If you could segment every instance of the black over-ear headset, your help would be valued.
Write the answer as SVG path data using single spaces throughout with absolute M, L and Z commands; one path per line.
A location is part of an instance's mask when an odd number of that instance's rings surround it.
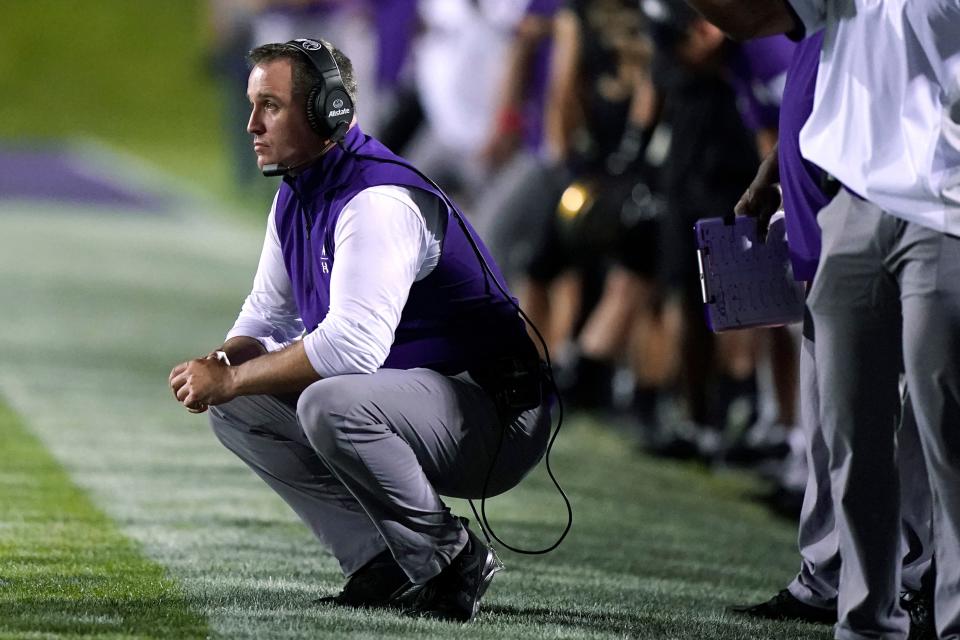
M 309 91 L 306 104 L 306 115 L 311 128 L 323 138 L 338 142 L 343 139 L 354 116 L 354 106 L 351 98 L 345 88 L 339 68 L 332 54 L 322 42 L 313 39 L 299 38 L 287 42 L 286 45 L 300 52 L 308 59 L 315 70 L 320 74 L 320 78 Z

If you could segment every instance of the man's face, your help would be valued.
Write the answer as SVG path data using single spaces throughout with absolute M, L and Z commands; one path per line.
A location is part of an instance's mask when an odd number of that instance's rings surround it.
M 268 164 L 276 163 L 292 166 L 302 163 L 319 154 L 323 147 L 321 138 L 310 128 L 306 118 L 305 100 L 293 96 L 292 68 L 289 60 L 281 59 L 255 65 L 249 76 L 247 93 L 251 106 L 251 113 L 246 130 L 253 135 L 253 143 L 259 169 Z

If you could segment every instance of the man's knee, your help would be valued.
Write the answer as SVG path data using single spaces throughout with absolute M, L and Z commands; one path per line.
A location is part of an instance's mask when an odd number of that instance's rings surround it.
M 297 414 L 304 433 L 315 450 L 322 456 L 334 455 L 349 439 L 350 434 L 343 428 L 349 424 L 357 426 L 362 422 L 362 407 L 364 402 L 371 399 L 358 379 L 368 377 L 362 374 L 332 377 L 314 383 L 301 393 L 297 406 Z

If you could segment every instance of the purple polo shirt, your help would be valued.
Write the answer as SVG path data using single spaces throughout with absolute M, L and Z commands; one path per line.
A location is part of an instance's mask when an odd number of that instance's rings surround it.
M 800 131 L 812 111 L 823 33 L 822 31 L 808 37 L 798 44 L 789 68 L 780 113 L 779 146 L 779 168 L 786 222 L 789 250 L 795 279 L 811 281 L 816 271 L 821 249 L 821 236 L 816 214 L 830 201 L 821 188 L 822 170 L 802 158 L 799 142 Z

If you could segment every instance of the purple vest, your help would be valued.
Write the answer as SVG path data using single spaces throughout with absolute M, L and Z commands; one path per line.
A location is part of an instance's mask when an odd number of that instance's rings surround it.
M 413 284 L 395 333 L 394 342 L 383 367 L 402 369 L 426 367 L 449 375 L 471 369 L 502 356 L 535 357 L 535 350 L 516 311 L 484 273 L 462 227 L 449 209 L 439 262 L 427 277 Z M 300 315 L 307 331 L 312 331 L 328 314 L 330 298 L 330 276 L 335 264 L 334 230 L 341 211 L 352 198 L 367 187 L 393 185 L 424 190 L 443 200 L 439 191 L 408 168 L 375 160 L 356 158 L 335 146 L 310 168 L 295 178 L 286 177 L 280 188 L 276 206 L 276 224 L 286 267 Z M 406 162 L 355 126 L 344 139 L 345 148 L 358 154 Z M 494 275 L 503 284 L 504 278 L 477 234 L 465 223 Z
M 789 250 L 795 279 L 813 281 L 821 251 L 821 235 L 816 214 L 830 201 L 821 189 L 821 169 L 802 158 L 799 142 L 800 132 L 812 110 L 823 35 L 821 31 L 803 40 L 797 47 L 788 72 L 780 115 L 779 144 L 779 172 L 784 204 Z

